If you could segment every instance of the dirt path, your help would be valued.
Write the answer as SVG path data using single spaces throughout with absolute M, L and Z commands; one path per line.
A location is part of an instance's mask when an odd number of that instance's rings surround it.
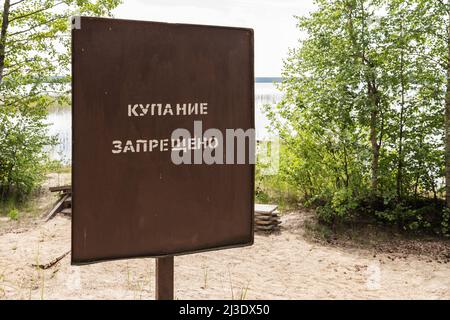
M 175 259 L 175 270 L 176 299 L 297 299 L 450 299 L 450 264 L 411 255 L 393 258 L 391 254 L 373 252 L 369 250 L 328 246 L 306 240 L 299 231 L 299 213 L 283 216 L 284 228 L 280 234 L 267 236 L 256 235 L 255 246 L 179 257 Z M 70 219 L 62 217 L 57 217 L 49 222 L 19 233 L 10 232 L 0 235 L 0 299 L 152 299 L 154 295 L 154 259 L 146 259 L 110 262 L 80 267 L 71 266 L 69 255 L 48 270 L 41 270 L 31 265 L 48 263 L 70 249 Z

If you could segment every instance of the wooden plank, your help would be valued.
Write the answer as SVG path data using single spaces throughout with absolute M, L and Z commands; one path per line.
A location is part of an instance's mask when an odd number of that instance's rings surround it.
M 269 219 L 276 218 L 278 217 L 270 214 L 265 215 L 267 214 L 262 215 L 258 214 L 255 214 L 255 220 L 256 218 L 265 219 Z
M 60 199 L 53 208 L 47 215 L 45 219 L 46 222 L 55 216 L 60 211 L 63 206 L 65 201 L 69 195 L 65 194 L 67 195 L 62 196 Z
M 262 221 L 270 221 L 274 218 L 270 216 L 263 217 L 265 216 L 262 217 L 259 217 L 255 216 L 255 221 L 259 220 Z
M 255 213 L 271 213 L 275 211 L 278 207 L 277 205 L 261 204 L 255 204 L 254 209 Z
M 278 219 L 279 217 L 276 215 L 254 215 L 255 219 L 268 220 Z
M 276 225 L 280 223 L 280 221 L 276 220 L 256 220 L 255 223 L 257 225 L 272 225 L 270 224 Z
M 259 221 L 255 223 L 257 224 L 255 225 L 260 226 L 272 225 L 275 223 L 272 221 Z
M 60 211 L 60 212 L 65 215 L 71 215 L 72 213 L 72 209 L 70 208 L 66 208 Z
M 258 216 L 260 215 L 256 216 L 255 215 L 255 219 L 268 220 L 275 220 L 280 218 L 279 216 L 269 215 L 268 216 L 264 215 Z
M 67 192 L 71 192 L 72 187 L 69 185 L 64 186 L 50 187 L 49 190 L 51 192 L 62 192 L 60 191 Z
M 254 225 L 254 230 L 257 231 L 263 231 L 278 230 L 281 223 L 274 223 L 276 224 L 264 225 Z
M 279 215 L 275 212 L 277 211 L 273 212 L 255 212 L 255 216 L 277 216 Z

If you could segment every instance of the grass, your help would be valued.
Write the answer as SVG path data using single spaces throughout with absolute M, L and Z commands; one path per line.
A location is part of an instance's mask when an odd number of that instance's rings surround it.
M 39 266 L 40 262 L 40 245 L 38 242 L 37 253 L 36 251 L 35 262 L 35 268 L 34 268 L 37 274 L 37 276 L 36 277 L 33 273 L 30 283 L 29 294 L 29 300 L 32 300 L 32 294 L 33 290 L 38 289 L 42 286 L 38 284 L 36 287 L 36 284 L 40 282 L 39 281 L 41 277 L 41 271 L 38 266 Z M 42 287 L 40 292 L 41 298 L 42 301 L 43 299 L 43 291 Z
M 58 174 L 64 174 L 71 173 L 72 171 L 72 167 L 69 165 L 64 165 L 60 166 L 61 167 L 55 169 L 54 172 Z
M 231 293 L 231 300 L 234 300 L 234 292 L 231 276 L 231 272 L 229 268 L 229 266 L 227 266 L 229 278 L 229 281 Z
M 143 272 L 142 280 L 139 279 L 139 275 L 138 274 L 134 275 L 130 269 L 128 262 L 127 261 L 126 268 L 126 272 L 127 274 L 126 279 L 127 285 L 127 289 L 133 292 L 133 299 L 136 300 L 142 300 L 146 290 L 146 285 L 150 290 L 150 288 L 152 284 L 152 278 L 149 274 L 147 279 L 147 273 Z
M 34 219 L 41 216 L 50 209 L 57 199 L 58 194 L 51 194 L 43 187 L 39 187 L 25 198 L 19 201 L 14 197 L 10 197 L 5 201 L 0 201 L 0 217 L 5 217 L 9 218 L 10 222 L 19 222 L 19 223 Z M 63 165 L 59 163 L 55 162 L 48 171 L 48 174 L 57 174 L 57 180 L 50 183 L 53 185 L 60 185 L 69 183 L 64 177 L 71 173 L 72 169 L 71 166 Z M 0 225 L 4 223 L 1 221 Z
M 23 220 L 27 218 L 35 218 L 41 216 L 43 213 L 43 208 L 39 206 L 39 200 L 42 192 L 38 191 L 23 201 L 17 202 L 13 200 L 9 200 L 6 202 L 0 202 L 0 216 L 7 217 L 12 221 L 19 221 Z
M 208 278 L 208 267 L 206 266 L 205 265 L 203 269 L 204 273 L 204 277 L 203 281 L 204 283 L 202 287 L 200 288 L 205 289 L 207 288 Z
M 240 295 L 239 300 L 246 300 L 249 287 L 249 282 L 247 282 L 247 285 L 245 287 L 241 288 L 241 292 Z
M 282 181 L 279 177 L 275 176 L 265 176 L 257 175 L 255 179 L 255 202 L 263 204 L 274 204 L 278 205 L 279 210 L 283 211 L 287 211 L 298 208 L 298 199 L 300 199 L 300 196 L 297 190 L 296 190 L 291 186 L 287 183 Z
M 15 208 L 13 208 L 9 210 L 7 216 L 12 220 L 18 220 L 19 218 L 19 211 Z
M 237 296 L 237 300 L 246 300 L 250 282 L 248 280 L 246 284 L 244 287 L 240 288 L 240 292 L 238 298 Z M 234 289 L 232 281 L 231 272 L 229 267 L 227 267 L 229 277 L 229 281 L 231 293 L 231 300 L 235 300 Z

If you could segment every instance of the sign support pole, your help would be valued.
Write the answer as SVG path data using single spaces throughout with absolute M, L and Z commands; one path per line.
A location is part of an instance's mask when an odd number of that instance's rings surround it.
M 156 258 L 156 270 L 155 274 L 156 278 L 156 285 L 155 292 L 156 300 L 174 300 L 174 257 L 169 255 L 168 257 Z

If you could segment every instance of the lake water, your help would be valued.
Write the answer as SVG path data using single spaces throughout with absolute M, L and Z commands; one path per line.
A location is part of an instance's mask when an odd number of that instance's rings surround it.
M 71 109 L 64 109 L 50 113 L 47 119 L 50 134 L 58 136 L 58 143 L 52 151 L 51 154 L 52 159 L 60 160 L 65 163 L 71 163 Z M 261 139 L 267 138 L 271 135 L 267 129 L 269 123 L 262 111 L 262 107 L 267 104 L 273 105 L 279 102 L 282 98 L 282 93 L 276 89 L 274 85 L 270 83 L 255 83 L 255 116 L 256 138 Z

